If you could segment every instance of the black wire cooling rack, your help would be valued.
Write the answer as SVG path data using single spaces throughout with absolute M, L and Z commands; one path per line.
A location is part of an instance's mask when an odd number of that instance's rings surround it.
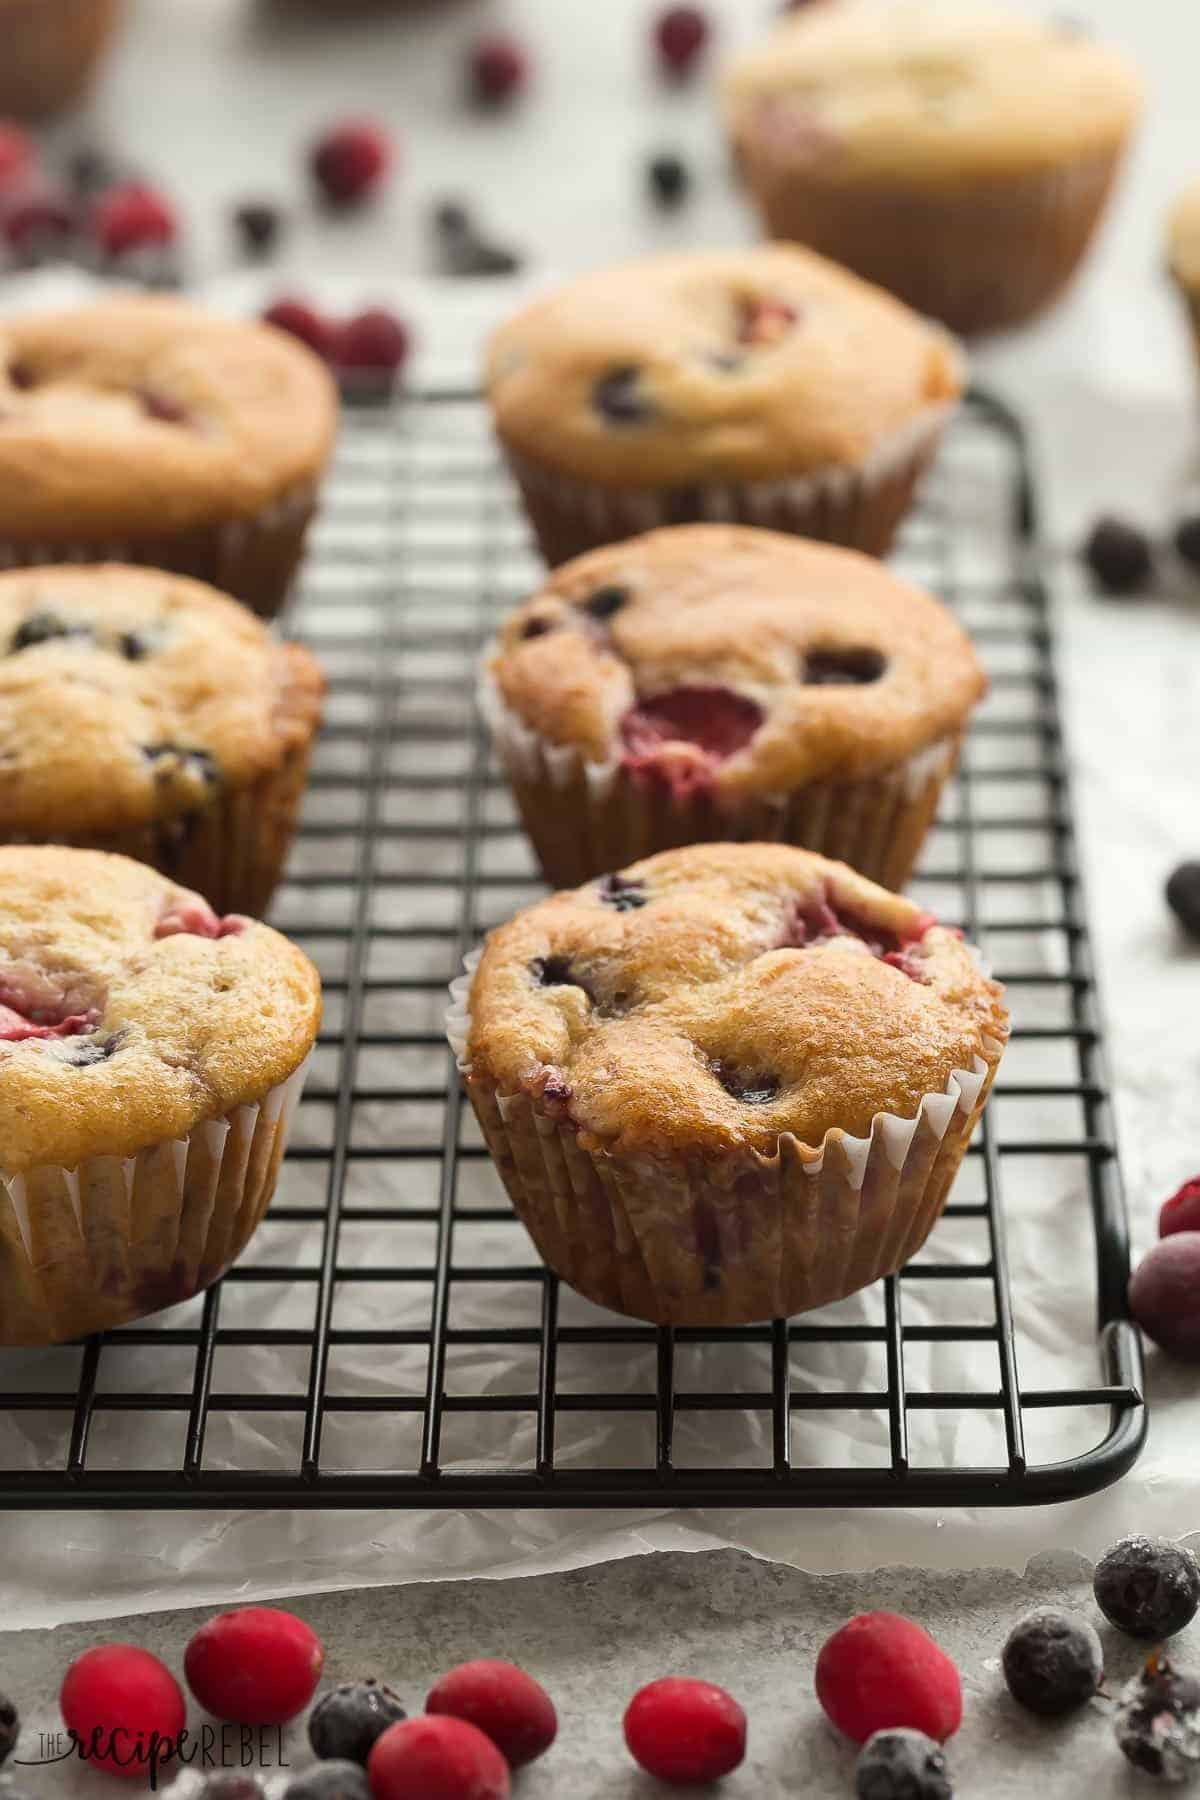
M 273 918 L 312 954 L 326 978 L 327 1018 L 275 1205 L 247 1255 L 218 1288 L 170 1314 L 74 1347 L 0 1354 L 0 1503 L 9 1506 L 458 1506 L 1023 1504 L 1065 1499 L 1106 1485 L 1132 1466 L 1146 1434 L 1139 1338 L 1124 1314 L 1128 1246 L 1064 764 L 1047 597 L 1034 565 L 1035 497 L 1020 423 L 983 394 L 967 405 L 899 550 L 900 567 L 944 596 L 977 638 L 994 682 L 913 891 L 984 947 L 1009 988 L 1016 1030 L 993 1097 L 943 1223 L 913 1266 L 866 1294 L 797 1321 L 721 1331 L 655 1330 L 593 1309 L 540 1267 L 487 1159 L 441 1033 L 445 986 L 480 933 L 540 891 L 473 706 L 473 664 L 500 611 L 529 589 L 537 570 L 476 398 L 435 392 L 351 412 L 290 627 L 315 647 L 331 675 L 330 707 L 302 831 Z

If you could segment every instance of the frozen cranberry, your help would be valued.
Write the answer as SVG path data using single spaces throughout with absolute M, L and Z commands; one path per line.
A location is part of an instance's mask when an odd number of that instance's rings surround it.
M 298 339 L 326 361 L 332 359 L 337 333 L 336 326 L 308 302 L 295 297 L 287 296 L 274 301 L 261 315 L 264 322 Z
M 745 1757 L 747 1726 L 744 1710 L 725 1690 L 702 1680 L 669 1676 L 649 1684 L 635 1695 L 624 1716 L 624 1736 L 631 1755 L 650 1774 L 673 1785 L 713 1782 L 738 1767 Z
M 824 1644 L 816 1665 L 816 1696 L 832 1723 L 855 1742 L 862 1743 L 879 1730 L 912 1728 L 941 1743 L 958 1731 L 962 1716 L 962 1689 L 957 1669 L 940 1647 L 912 1620 L 887 1612 L 877 1612 L 854 1617 Z
M 507 1661 L 482 1659 L 460 1665 L 443 1676 L 427 1696 L 426 1711 L 432 1715 L 448 1715 L 469 1721 L 487 1735 L 502 1753 L 512 1770 L 543 1756 L 557 1735 L 557 1714 L 549 1695 L 532 1677 Z
M 371 308 L 353 317 L 337 330 L 334 346 L 334 360 L 339 370 L 391 375 L 404 366 L 410 347 L 410 336 L 406 325 L 390 312 L 382 308 Z
M 59 1695 L 63 1721 L 79 1743 L 80 1753 L 94 1766 L 121 1777 L 143 1781 L 156 1774 L 173 1753 L 187 1716 L 184 1696 L 174 1676 L 157 1657 L 131 1644 L 119 1643 L 92 1648 L 69 1666 Z
M 185 1676 L 193 1695 L 204 1708 L 218 1718 L 248 1725 L 279 1725 L 291 1719 L 307 1706 L 319 1682 L 324 1660 L 323 1644 L 311 1627 L 291 1613 L 273 1608 L 251 1607 L 218 1615 L 201 1626 L 190 1639 L 184 1657 Z
M 472 97 L 481 104 L 500 105 L 513 98 L 527 83 L 529 72 L 528 58 L 521 45 L 510 37 L 496 35 L 480 39 L 470 50 L 468 60 L 468 74 Z
M 38 260 L 61 252 L 74 234 L 77 223 L 76 211 L 69 194 L 60 188 L 41 187 L 22 192 L 3 208 L 3 230 L 7 243 L 16 256 L 25 261 Z
M 427 1716 L 392 1725 L 375 1743 L 368 1761 L 368 1777 L 374 1800 L 509 1800 L 511 1785 L 508 1765 L 494 1743 L 478 1727 L 463 1719 L 444 1716 Z
M 1129 1302 L 1132 1316 L 1147 1335 L 1166 1352 L 1186 1361 L 1200 1361 L 1200 1230 L 1182 1230 L 1162 1238 L 1140 1263 L 1129 1286 Z
M 0 190 L 18 185 L 28 177 L 35 165 L 35 154 L 33 144 L 27 133 L 14 124 L 0 122 Z
M 108 189 L 96 202 L 92 217 L 93 232 L 97 243 L 106 256 L 116 258 L 138 250 L 172 244 L 178 236 L 177 218 L 173 209 L 163 196 L 147 185 L 132 183 Z
M 1200 1175 L 1187 1180 L 1162 1206 L 1159 1216 L 1159 1236 L 1163 1238 L 1187 1231 L 1200 1231 Z
M 677 5 L 668 8 L 660 14 L 655 25 L 655 41 L 662 64 L 668 72 L 677 76 L 687 73 L 692 67 L 708 42 L 710 30 L 706 15 L 697 6 Z
M 323 197 L 330 206 L 345 208 L 360 204 L 379 188 L 393 161 L 392 143 L 385 129 L 370 121 L 345 121 L 330 130 L 314 145 L 310 155 L 311 173 Z

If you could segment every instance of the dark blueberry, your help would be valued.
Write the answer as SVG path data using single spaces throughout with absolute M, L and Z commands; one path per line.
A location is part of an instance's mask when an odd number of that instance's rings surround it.
M 667 209 L 678 207 L 686 200 L 691 186 L 691 176 L 687 165 L 681 157 L 673 153 L 663 153 L 653 156 L 647 166 L 647 181 L 650 192 L 656 203 Z
M 771 1103 L 777 1096 L 780 1084 L 776 1078 L 759 1072 L 748 1073 L 731 1064 L 717 1059 L 712 1066 L 715 1077 L 732 1097 L 746 1104 L 754 1105 Z
M 640 388 L 641 371 L 635 366 L 623 366 L 598 379 L 592 390 L 592 403 L 595 409 L 612 422 L 622 424 L 643 422 L 649 418 L 651 409 Z
M 315 1753 L 321 1759 L 339 1759 L 365 1766 L 372 1747 L 383 1731 L 407 1716 L 396 1695 L 388 1687 L 369 1681 L 342 1684 L 322 1696 L 313 1708 L 308 1721 L 309 1740 Z
M 887 668 L 887 659 L 879 652 L 866 648 L 811 650 L 804 659 L 803 679 L 806 685 L 866 685 L 880 680 Z
M 1090 1622 L 1078 1616 L 1046 1609 L 1031 1614 L 1014 1627 L 1003 1648 L 1002 1665 L 1007 1687 L 1015 1700 L 1031 1712 L 1045 1716 L 1057 1716 L 1075 1710 L 1095 1696 L 1104 1679 L 1103 1651 L 1098 1635 Z
M 73 152 L 67 161 L 67 173 L 71 186 L 80 197 L 91 198 L 121 180 L 121 171 L 111 158 L 104 152 L 92 146 L 84 146 Z
M 1200 1565 L 1190 1550 L 1166 1540 L 1133 1536 L 1120 1541 L 1097 1564 L 1094 1577 L 1095 1599 L 1108 1621 L 1134 1638 L 1160 1641 L 1185 1629 L 1200 1607 Z
M 604 621 L 615 615 L 629 600 L 629 591 L 618 586 L 608 586 L 597 590 L 584 602 L 583 610 L 594 620 Z
M 250 1775 L 231 1771 L 211 1775 L 204 1782 L 197 1795 L 195 1800 L 265 1800 L 264 1790 L 260 1783 Z
M 1191 1780 L 1200 1770 L 1200 1681 L 1175 1669 L 1165 1654 L 1155 1653 L 1120 1693 L 1113 1720 L 1118 1745 L 1127 1760 L 1137 1768 L 1174 1784 Z
M 1166 882 L 1165 895 L 1168 905 L 1183 928 L 1192 936 L 1200 939 L 1200 861 L 1187 861 L 1177 866 Z
M 356 1763 L 344 1760 L 322 1761 L 290 1781 L 284 1791 L 283 1800 L 371 1800 L 365 1770 Z
M 4 1763 L 16 1744 L 19 1733 L 19 1715 L 15 1704 L 4 1695 L 0 1694 L 0 1766 Z
M 278 206 L 266 201 L 249 201 L 236 206 L 232 216 L 234 228 L 243 252 L 253 258 L 266 258 L 276 248 L 284 227 L 284 214 Z
M 154 639 L 147 633 L 135 630 L 121 633 L 117 641 L 120 654 L 129 661 L 142 661 L 155 652 L 157 645 Z
M 526 621 L 521 630 L 522 639 L 533 639 L 546 634 L 554 630 L 556 622 L 551 619 L 536 616 Z
M 80 1037 L 65 1041 L 59 1059 L 76 1070 L 96 1066 L 109 1060 L 119 1049 L 122 1041 L 119 1033 L 103 1039 L 93 1037 Z
M 564 956 L 543 957 L 534 958 L 529 965 L 531 974 L 538 985 L 545 988 L 564 986 L 578 987 L 591 999 L 591 992 L 586 982 L 574 971 L 569 959 Z
M 209 752 L 193 747 L 186 747 L 169 743 L 142 746 L 143 755 L 156 766 L 156 779 L 169 782 L 175 774 L 188 772 L 208 785 L 217 785 L 219 774 L 215 760 Z
M 524 258 L 516 251 L 483 238 L 469 228 L 459 236 L 445 239 L 444 265 L 447 273 L 460 277 L 477 276 L 499 276 L 513 274 L 522 267 Z
M 1196 571 L 1200 573 L 1200 514 L 1193 514 L 1183 518 L 1178 524 L 1173 535 L 1173 541 L 1177 552 L 1183 561 Z
M 938 1743 L 916 1730 L 904 1728 L 877 1731 L 862 1748 L 856 1766 L 855 1789 L 858 1800 L 952 1800 L 953 1791 L 943 1750 Z
M 610 873 L 600 882 L 599 898 L 619 912 L 636 910 L 646 905 L 649 899 L 643 881 L 628 879 L 617 873 Z
M 30 366 L 18 359 L 13 359 L 9 364 L 7 370 L 8 379 L 13 388 L 19 391 L 28 391 L 35 386 L 36 378 Z
M 1145 589 L 1153 573 L 1153 552 L 1149 539 L 1139 527 L 1114 517 L 1107 517 L 1097 521 L 1083 547 L 1083 558 L 1101 591 L 1115 595 L 1130 595 Z
M 81 623 L 72 623 L 47 610 L 30 615 L 15 632 L 10 645 L 10 652 L 14 654 L 35 646 L 58 639 L 89 641 L 94 637 L 91 628 Z
M 160 422 L 183 425 L 189 421 L 189 415 L 186 409 L 175 399 L 157 390 L 145 389 L 139 391 L 138 398 L 147 416 Z

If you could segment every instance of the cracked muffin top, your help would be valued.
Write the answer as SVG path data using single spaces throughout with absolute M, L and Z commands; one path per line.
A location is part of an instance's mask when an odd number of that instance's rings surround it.
M 878 1112 L 913 1119 L 924 1095 L 944 1092 L 951 1073 L 996 1060 L 1008 1029 L 1002 994 L 957 932 L 939 926 L 915 904 L 816 854 L 785 846 L 713 844 L 665 852 L 587 886 L 543 900 L 492 933 L 471 984 L 465 1064 L 501 1094 L 529 1093 L 548 1111 L 575 1124 L 589 1149 L 675 1153 L 751 1149 L 773 1155 L 781 1133 L 818 1148 L 831 1129 L 866 1137 Z
M 209 806 L 224 785 L 241 786 L 278 768 L 288 751 L 310 738 L 319 720 L 324 683 L 320 666 L 303 646 L 281 643 L 246 608 L 204 584 L 162 572 L 118 565 L 67 566 L 13 571 L 0 575 L 0 833 L 11 835 L 106 835 Z
M 735 142 L 784 162 L 792 160 L 831 182 L 859 177 L 942 182 L 1034 171 L 1089 152 L 1107 153 L 1120 143 L 1135 123 L 1141 106 L 1141 83 L 1128 61 L 1068 21 L 1042 21 L 994 6 L 961 4 L 959 0 L 842 0 L 813 7 L 781 22 L 763 43 L 732 62 L 725 83 L 726 110 Z
M 321 1014 L 320 977 L 299 949 L 266 925 L 234 915 L 219 919 L 203 899 L 131 859 L 62 847 L 0 847 L 0 1172 L 13 1175 L 47 1164 L 73 1168 L 92 1155 L 128 1156 L 161 1139 L 183 1138 L 198 1124 L 260 1099 L 299 1067 L 315 1039 Z
M 323 363 L 299 342 L 265 325 L 227 320 L 172 298 L 119 297 L 71 311 L 15 315 L 0 322 L 0 538 L 22 543 L 85 541 L 93 533 L 110 541 L 118 533 L 172 533 L 230 518 L 251 517 L 295 488 L 315 482 L 332 448 L 337 419 L 337 393 Z
M 487 352 L 486 382 L 499 436 L 507 447 L 573 477 L 615 486 L 786 477 L 832 466 L 860 467 L 902 437 L 913 421 L 957 400 L 963 385 L 964 358 L 954 341 L 891 297 L 810 251 L 794 246 L 770 245 L 736 251 L 665 256 L 584 276 L 536 300 L 494 333 Z
M 986 679 L 966 634 L 939 602 L 861 554 L 754 528 L 695 524 L 665 529 L 587 554 L 555 570 L 544 589 L 507 617 L 487 669 L 502 700 L 525 725 L 553 744 L 574 746 L 593 764 L 619 760 L 632 774 L 683 788 L 709 787 L 728 797 L 783 792 L 808 781 L 875 774 L 960 731 L 972 706 L 986 690 Z

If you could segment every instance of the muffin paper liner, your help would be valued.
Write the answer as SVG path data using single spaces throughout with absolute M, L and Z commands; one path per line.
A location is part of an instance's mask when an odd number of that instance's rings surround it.
M 942 1092 L 924 1094 L 911 1119 L 880 1111 L 865 1138 L 831 1127 L 817 1148 L 782 1133 L 771 1157 L 751 1149 L 654 1155 L 585 1148 L 573 1123 L 550 1115 L 532 1093 L 501 1094 L 493 1082 L 475 1074 L 466 1055 L 470 1026 L 470 991 L 481 952 L 475 952 L 452 987 L 445 1027 L 477 1119 L 508 1195 L 543 1259 L 564 1281 L 598 1305 L 657 1324 L 708 1326 L 743 1324 L 792 1315 L 837 1301 L 898 1270 L 918 1252 L 938 1220 L 995 1076 L 1004 1045 L 986 1034 L 970 1069 L 953 1069 Z
M 936 812 L 942 788 L 958 764 L 962 735 L 940 738 L 897 765 L 860 779 L 812 781 L 783 794 L 718 798 L 708 794 L 673 795 L 665 785 L 632 775 L 618 759 L 590 763 L 577 748 L 552 744 L 526 725 L 504 701 L 488 669 L 489 650 L 480 678 L 479 702 L 527 832 L 551 887 L 572 887 L 661 850 L 704 841 L 775 841 L 795 844 L 845 862 L 882 885 L 897 890 L 907 881 Z
M 553 567 L 584 551 L 667 525 L 705 521 L 738 523 L 773 529 L 854 548 L 880 557 L 886 553 L 926 471 L 933 460 L 954 405 L 947 403 L 927 408 L 874 449 L 862 466 L 836 465 L 783 479 L 687 485 L 673 488 L 608 486 L 557 473 L 501 442 L 544 558 Z
M 49 1164 L 21 1174 L 0 1173 L 0 1345 L 39 1345 L 60 1342 L 125 1323 L 182 1301 L 216 1281 L 244 1249 L 268 1207 L 310 1059 L 308 1055 L 292 1075 L 255 1102 L 196 1125 L 185 1138 L 160 1140 L 128 1158 L 96 1155 L 72 1169 Z
M 0 541 L 0 570 L 45 564 L 121 562 L 154 567 L 201 580 L 240 600 L 260 616 L 272 619 L 283 606 L 302 555 L 308 527 L 316 509 L 318 489 L 312 483 L 292 489 L 252 517 L 224 521 L 186 531 L 84 542 L 22 543 Z

